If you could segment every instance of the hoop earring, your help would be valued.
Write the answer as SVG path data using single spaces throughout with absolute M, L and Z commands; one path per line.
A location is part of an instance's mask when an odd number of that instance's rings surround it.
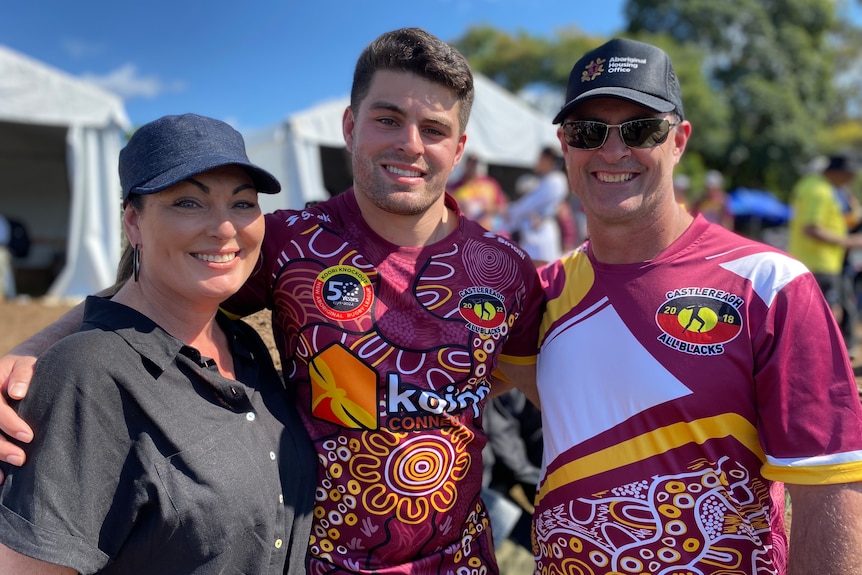
M 133 257 L 133 267 L 134 281 L 138 282 L 139 278 L 140 268 L 140 244 L 135 244 L 134 248 Z

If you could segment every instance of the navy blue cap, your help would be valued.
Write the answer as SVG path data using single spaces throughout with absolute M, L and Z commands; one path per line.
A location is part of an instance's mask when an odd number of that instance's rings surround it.
M 859 161 L 855 154 L 843 152 L 829 156 L 827 165 L 824 171 L 837 171 L 849 173 L 854 173 L 858 172 L 860 168 Z
M 194 114 L 165 116 L 142 126 L 134 133 L 119 155 L 119 173 L 124 201 L 132 194 L 149 194 L 159 192 L 200 173 L 226 165 L 236 165 L 244 168 L 252 179 L 258 192 L 267 193 L 278 193 L 281 189 L 280 183 L 273 175 L 249 161 L 241 134 L 225 122 Z
M 570 75 L 564 105 L 552 122 L 560 124 L 581 101 L 599 97 L 616 97 L 633 102 L 659 112 L 675 111 L 680 118 L 684 117 L 679 83 L 668 55 L 661 49 L 652 45 L 627 39 L 613 39 L 584 55 L 574 66 Z

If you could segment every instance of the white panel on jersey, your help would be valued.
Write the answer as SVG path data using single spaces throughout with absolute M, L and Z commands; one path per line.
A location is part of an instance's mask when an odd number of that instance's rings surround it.
M 807 272 L 807 268 L 800 262 L 786 255 L 772 252 L 762 252 L 720 264 L 722 267 L 742 277 L 749 279 L 752 283 L 755 291 L 769 307 L 777 293 L 783 289 L 790 281 Z
M 547 340 L 538 357 L 537 374 L 542 408 L 545 463 L 551 463 L 558 455 L 572 446 L 611 428 L 642 411 L 662 403 L 690 394 L 691 390 L 658 363 L 630 332 L 611 305 L 593 314 L 583 314 L 582 319 L 571 322 Z

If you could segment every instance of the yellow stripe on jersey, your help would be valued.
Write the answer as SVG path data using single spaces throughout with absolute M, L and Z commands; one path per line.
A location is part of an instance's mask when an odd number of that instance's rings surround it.
M 514 356 L 501 353 L 498 357 L 499 361 L 515 365 L 535 365 L 537 360 L 537 355 L 525 356 Z M 495 369 L 493 372 L 493 376 L 500 376 L 499 370 Z M 504 375 L 501 379 L 508 381 Z
M 545 478 L 535 502 L 536 506 L 546 494 L 578 480 L 638 462 L 693 442 L 702 444 L 711 439 L 733 436 L 765 463 L 766 458 L 759 443 L 756 429 L 744 418 L 736 414 L 724 414 L 689 422 L 680 422 L 660 428 L 622 443 L 585 456 L 564 465 Z
M 565 284 L 560 291 L 560 296 L 549 301 L 540 327 L 540 334 L 547 334 L 551 324 L 579 304 L 593 285 L 595 280 L 595 272 L 585 252 L 577 251 L 562 260 L 562 265 L 565 276 Z
M 821 485 L 862 481 L 862 469 L 858 461 L 822 465 L 799 467 L 778 466 L 768 463 L 763 466 L 762 471 L 764 477 L 771 480 L 790 484 L 809 485 Z

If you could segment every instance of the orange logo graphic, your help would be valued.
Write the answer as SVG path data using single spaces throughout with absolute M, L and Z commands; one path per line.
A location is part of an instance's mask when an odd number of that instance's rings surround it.
M 315 417 L 347 428 L 374 430 L 378 428 L 377 409 L 377 381 L 376 372 L 357 358 L 345 347 L 336 343 L 326 348 L 314 357 L 309 366 L 309 372 L 312 385 L 312 412 Z

